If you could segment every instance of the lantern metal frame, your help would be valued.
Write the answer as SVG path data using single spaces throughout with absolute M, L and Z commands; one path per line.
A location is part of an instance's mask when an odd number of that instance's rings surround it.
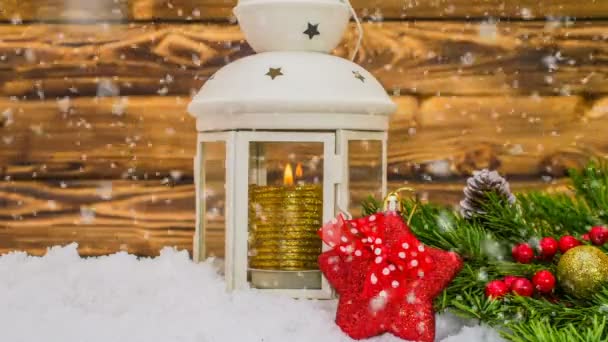
M 366 131 L 337 129 L 320 131 L 304 130 L 275 131 L 271 130 L 257 131 L 234 130 L 219 132 L 198 132 L 197 154 L 194 160 L 196 195 L 196 226 L 193 250 L 194 261 L 202 261 L 205 256 L 205 228 L 203 220 L 205 216 L 205 197 L 202 192 L 205 188 L 205 180 L 204 171 L 201 167 L 205 152 L 204 142 L 225 142 L 225 170 L 226 174 L 225 195 L 225 277 L 227 290 L 248 288 L 248 247 L 249 227 L 248 223 L 249 207 L 249 159 L 250 155 L 249 144 L 253 142 L 319 142 L 323 144 L 323 222 L 330 221 L 339 211 L 346 211 L 349 203 L 348 148 L 348 141 L 365 140 L 381 141 L 382 145 L 382 195 L 386 195 L 387 143 L 387 131 Z M 332 297 L 333 292 L 325 277 L 321 277 L 321 289 L 260 289 L 260 291 L 285 295 L 297 298 L 327 299 Z M 323 244 L 323 252 L 329 248 Z

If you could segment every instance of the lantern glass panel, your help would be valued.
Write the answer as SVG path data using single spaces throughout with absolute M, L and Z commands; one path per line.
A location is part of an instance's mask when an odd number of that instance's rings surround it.
M 348 140 L 348 164 L 349 186 L 349 198 L 348 209 L 351 214 L 356 217 L 362 216 L 361 208 L 361 204 L 367 197 L 371 196 L 377 199 L 381 199 L 383 195 L 383 167 L 382 158 L 383 142 L 380 140 Z
M 202 143 L 202 165 L 201 183 L 202 195 L 201 208 L 202 212 L 201 219 L 202 229 L 201 229 L 203 241 L 202 248 L 202 259 L 210 257 L 215 257 L 222 260 L 225 256 L 226 212 L 225 208 L 226 202 L 226 142 L 218 141 Z
M 253 287 L 268 289 L 321 289 L 322 283 L 317 261 L 322 249 L 322 242 L 316 233 L 323 223 L 323 179 L 324 147 L 322 142 L 249 142 L 249 214 L 248 264 L 249 270 L 248 279 Z

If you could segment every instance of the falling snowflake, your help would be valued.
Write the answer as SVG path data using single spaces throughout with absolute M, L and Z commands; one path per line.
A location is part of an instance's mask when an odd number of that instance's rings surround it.
M 451 175 L 451 164 L 449 161 L 445 160 L 438 160 L 432 162 L 427 165 L 426 170 L 426 171 L 434 176 L 443 177 L 447 177 Z
M 110 181 L 102 181 L 98 187 L 97 186 L 96 192 L 99 197 L 104 200 L 108 200 L 112 198 L 113 186 L 112 182 Z
M 387 299 L 387 295 L 385 291 L 381 291 L 377 296 L 373 297 L 370 301 L 370 310 L 373 312 L 377 312 L 382 310 L 385 308 L 388 301 Z
M 30 63 L 35 63 L 37 59 L 37 57 L 34 50 L 27 48 L 29 49 L 25 49 L 24 56 L 27 62 L 28 61 Z
M 14 140 L 14 136 L 10 135 L 8 136 L 3 136 L 2 139 L 3 143 L 7 145 L 13 144 L 12 143 Z
M 11 24 L 15 25 L 19 25 L 23 23 L 23 21 L 19 14 L 16 14 L 11 17 Z
M 179 170 L 171 170 L 170 173 L 170 177 L 171 177 L 173 181 L 178 181 L 182 178 L 183 174 L 183 172 Z
M 122 97 L 113 102 L 112 107 L 112 114 L 115 115 L 120 116 L 124 115 L 125 112 L 128 105 L 128 98 L 126 97 Z
M 461 63 L 466 66 L 470 66 L 474 64 L 475 60 L 475 56 L 470 52 L 466 52 L 465 54 L 461 56 Z
M 11 108 L 7 108 L 2 112 L 0 122 L 1 122 L 3 127 L 9 126 L 10 125 L 14 122 L 13 109 Z
M 454 223 L 450 215 L 446 211 L 442 211 L 437 217 L 437 225 L 440 230 L 444 232 L 449 231 L 454 229 Z
M 30 125 L 30 127 L 31 131 L 35 133 L 37 135 L 41 136 L 44 132 L 42 124 L 37 124 L 39 125 Z
M 533 12 L 528 8 L 524 7 L 522 9 L 521 7 L 520 13 L 523 19 L 529 20 L 534 18 Z
M 165 86 L 163 87 L 162 87 L 156 92 L 160 95 L 163 96 L 167 94 L 168 94 L 169 89 Z
M 59 110 L 63 113 L 68 113 L 71 107 L 71 99 L 67 96 L 62 98 L 57 99 L 57 103 Z
M 477 275 L 477 279 L 482 282 L 486 282 L 488 279 L 488 274 L 486 270 L 482 268 L 481 268 L 478 273 Z
M 487 236 L 482 242 L 481 247 L 483 254 L 487 256 L 491 259 L 497 260 L 501 261 L 505 259 L 506 255 L 507 255 L 505 250 L 498 241 L 494 240 L 491 236 Z
M 93 208 L 86 206 L 81 206 L 80 211 L 80 219 L 81 217 L 80 223 L 85 224 L 91 224 L 94 222 L 95 218 L 95 212 Z
M 550 71 L 554 71 L 558 69 L 558 59 L 556 56 L 552 55 L 548 55 L 548 56 L 543 57 L 542 62 L 545 67 Z
M 104 79 L 100 80 L 97 87 L 97 91 L 96 95 L 99 97 L 108 97 L 119 96 L 120 92 L 119 88 L 115 83 L 108 79 Z
M 493 19 L 489 19 L 489 20 L 481 22 L 479 25 L 478 30 L 480 38 L 490 41 L 494 41 L 497 39 L 498 35 L 496 21 Z
M 54 210 L 58 208 L 57 202 L 53 200 L 48 200 L 47 203 L 47 208 L 51 209 L 49 210 Z
M 415 294 L 412 292 L 410 292 L 406 297 L 406 302 L 409 304 L 415 304 L 417 302 L 417 298 Z

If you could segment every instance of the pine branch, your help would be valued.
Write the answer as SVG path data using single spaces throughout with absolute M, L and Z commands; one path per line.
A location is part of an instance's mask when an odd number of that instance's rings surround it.
M 488 266 L 496 270 L 496 273 L 502 276 L 509 275 L 519 276 L 531 278 L 535 273 L 541 270 L 548 270 L 555 274 L 556 270 L 556 264 L 552 263 L 540 263 L 524 264 L 513 262 L 499 262 L 497 263 L 492 263 Z
M 382 202 L 376 199 L 372 196 L 368 196 L 361 204 L 362 208 L 362 212 L 364 216 L 366 216 L 371 215 L 382 210 Z
M 605 160 L 591 163 L 581 171 L 575 170 L 570 170 L 570 177 L 577 195 L 584 198 L 589 207 L 596 211 L 604 222 L 608 221 L 608 191 L 608 164 Z
M 571 323 L 562 328 L 557 328 L 547 319 L 536 319 L 530 320 L 524 324 L 507 325 L 510 331 L 503 331 L 502 336 L 511 341 L 518 342 L 561 342 L 565 341 L 574 342 L 604 341 L 608 340 L 608 334 L 607 317 L 604 315 L 594 315 L 590 317 L 590 324 L 584 327 Z
M 593 215 L 593 213 L 584 200 L 564 194 L 550 195 L 539 193 L 532 193 L 518 196 L 518 202 L 527 223 L 533 226 L 544 236 L 550 236 L 559 237 L 568 234 L 581 234 L 587 232 L 590 226 L 601 223 L 599 219 Z

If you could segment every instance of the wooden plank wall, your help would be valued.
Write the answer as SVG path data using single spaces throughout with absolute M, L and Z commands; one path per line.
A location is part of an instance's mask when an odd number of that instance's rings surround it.
M 117 0 L 84 1 L 0 0 L 0 253 L 18 249 L 42 255 L 49 246 L 77 241 L 82 255 L 98 255 L 123 250 L 140 255 L 155 255 L 166 245 L 190 250 L 194 223 L 194 195 L 192 162 L 195 146 L 194 122 L 184 110 L 189 98 L 220 66 L 253 53 L 229 13 L 235 1 L 205 0 Z M 608 1 L 399 0 L 357 0 L 352 2 L 364 20 L 365 40 L 357 62 L 375 74 L 399 106 L 399 112 L 392 118 L 389 147 L 389 178 L 392 189 L 406 183 L 417 188 L 424 199 L 451 205 L 459 201 L 464 180 L 475 169 L 489 167 L 508 175 L 515 190 L 544 189 L 566 191 L 565 169 L 582 165 L 591 157 L 607 157 L 608 153 Z M 354 46 L 355 32 L 352 27 L 335 54 L 346 57 Z

